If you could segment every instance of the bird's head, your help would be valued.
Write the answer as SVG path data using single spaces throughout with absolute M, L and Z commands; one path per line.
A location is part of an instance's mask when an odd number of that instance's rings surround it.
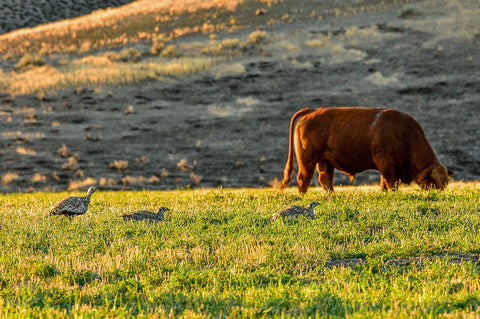
M 163 213 L 167 211 L 170 211 L 170 209 L 166 207 L 163 207 L 163 206 L 159 208 L 157 213 L 159 214 Z
M 313 208 L 312 209 L 317 206 L 321 204 L 320 203 L 315 201 L 314 201 L 310 203 L 309 208 Z
M 87 196 L 91 196 L 94 192 L 98 190 L 95 186 L 91 186 L 88 190 L 87 192 Z

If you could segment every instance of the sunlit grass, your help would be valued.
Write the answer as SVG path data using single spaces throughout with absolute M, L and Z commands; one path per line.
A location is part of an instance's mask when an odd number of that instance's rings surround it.
M 38 94 L 41 98 L 46 92 L 52 93 L 84 86 L 96 87 L 126 85 L 146 80 L 187 75 L 208 69 L 225 60 L 229 60 L 263 52 L 255 48 L 269 45 L 269 34 L 262 30 L 253 31 L 242 38 L 225 35 L 243 27 L 252 30 L 252 19 L 256 19 L 255 24 L 264 25 L 267 21 L 256 14 L 256 8 L 268 8 L 268 25 L 279 21 L 285 11 L 291 12 L 291 4 L 270 0 L 172 1 L 140 0 L 118 8 L 97 11 L 85 16 L 12 32 L 0 36 L 0 53 L 3 59 L 12 61 L 0 73 L 0 90 L 13 94 Z M 358 50 L 346 49 L 342 45 L 330 46 L 322 48 L 328 60 L 335 56 L 335 61 L 357 61 L 364 58 L 364 53 Z M 196 44 L 179 38 L 193 34 L 204 35 L 204 40 L 197 52 L 187 52 Z M 362 0 L 353 8 L 345 8 L 345 14 L 355 12 L 366 0 Z M 300 50 L 300 46 L 288 44 L 283 50 Z M 309 42 L 310 46 L 318 47 L 319 43 Z M 235 73 L 242 71 L 236 63 Z M 305 12 L 298 13 L 299 20 Z M 312 2 L 304 1 L 310 7 Z M 140 49 L 133 49 L 137 43 Z M 308 14 L 312 19 L 315 14 Z M 218 39 L 216 33 L 222 34 Z
M 205 32 L 209 33 L 221 30 L 226 30 L 232 27 L 228 17 L 243 0 L 198 1 L 186 0 L 171 0 L 163 1 L 139 0 L 118 8 L 102 9 L 85 16 L 16 31 L 0 36 L 0 51 L 10 56 L 17 56 L 28 52 L 61 53 L 87 52 L 93 49 L 99 49 L 107 47 L 118 46 L 146 41 L 150 41 L 160 35 L 164 35 L 176 37 L 188 34 Z M 204 21 L 216 21 L 213 25 Z M 249 2 L 264 2 L 261 0 L 257 0 Z M 179 20 L 178 17 L 183 15 L 184 19 Z M 225 18 L 219 18 L 224 14 Z
M 265 42 L 267 37 L 265 32 L 255 31 L 241 38 L 227 38 L 221 41 L 211 40 L 192 42 L 180 42 L 176 45 L 157 46 L 158 51 L 154 56 L 131 47 L 118 51 L 107 51 L 92 55 L 87 55 L 80 57 L 68 56 L 72 59 L 57 58 L 47 65 L 45 58 L 28 54 L 21 58 L 15 69 L 3 75 L 0 80 L 0 89 L 15 95 L 24 94 L 34 94 L 57 93 L 63 90 L 74 89 L 81 87 L 90 87 L 94 88 L 125 85 L 143 82 L 147 80 L 163 80 L 197 73 L 215 68 L 214 73 L 231 70 L 235 66 L 233 73 L 238 73 L 239 68 L 244 71 L 242 64 L 222 65 L 233 60 L 237 57 L 251 54 Z
M 147 59 L 137 63 L 131 63 L 113 62 L 105 58 L 100 58 L 87 60 L 83 60 L 83 63 L 74 63 L 67 66 L 63 66 L 56 68 L 49 66 L 44 66 L 31 69 L 24 72 L 16 73 L 12 73 L 6 76 L 4 80 L 6 84 L 5 90 L 13 94 L 29 94 L 42 91 L 53 92 L 68 88 L 73 88 L 81 86 L 109 86 L 122 85 L 136 83 L 150 79 L 161 79 L 167 77 L 181 76 L 199 72 L 205 70 L 222 61 L 222 58 L 209 57 L 164 59 L 160 57 L 156 58 Z
M 311 18 L 357 14 L 378 9 L 385 5 L 383 2 L 376 3 L 369 0 L 359 0 L 344 6 L 333 1 L 334 7 L 326 3 L 323 11 L 317 13 L 318 5 L 316 1 L 307 0 L 303 1 L 255 0 L 222 0 L 210 1 L 188 0 L 139 0 L 117 8 L 101 9 L 85 16 L 14 31 L 0 36 L 0 53 L 6 58 L 18 58 L 25 54 L 85 53 L 90 51 L 133 44 L 143 42 L 155 42 L 157 38 L 171 39 L 193 34 L 209 34 L 219 32 L 228 32 L 245 27 L 252 27 L 252 20 L 259 19 L 259 25 L 271 25 L 279 21 L 294 20 L 296 15 L 298 19 Z M 388 5 L 401 5 L 412 0 L 391 0 Z M 263 19 L 256 14 L 258 9 L 269 12 Z
M 49 207 L 69 193 L 12 194 L 0 196 L 0 315 L 7 316 L 106 315 L 110 316 L 145 315 L 149 317 L 174 315 L 187 317 L 310 316 L 421 317 L 443 315 L 464 316 L 479 309 L 480 301 L 480 275 L 477 264 L 466 261 L 454 264 L 449 258 L 430 257 L 419 263 L 417 257 L 452 252 L 475 254 L 480 253 L 480 187 L 478 183 L 454 183 L 444 192 L 426 192 L 414 187 L 401 188 L 397 193 L 380 192 L 378 187 L 339 187 L 333 195 L 314 188 L 302 197 L 293 189 L 282 192 L 270 189 L 117 192 L 95 192 L 87 215 L 71 219 L 60 217 L 44 217 Z M 269 222 L 272 213 L 292 204 L 307 205 L 312 200 L 320 201 L 315 220 L 281 221 Z M 158 224 L 123 222 L 119 215 L 139 209 L 157 210 L 160 205 L 169 207 L 165 222 Z M 345 268 L 328 266 L 331 261 L 347 264 L 352 259 L 364 261 L 359 265 Z M 399 258 L 412 261 L 404 265 L 394 262 Z
M 227 38 L 219 42 L 211 40 L 192 42 L 180 42 L 176 45 L 170 45 L 164 46 L 154 55 L 130 47 L 119 51 L 107 51 L 92 55 L 77 57 L 70 55 L 70 59 L 66 59 L 62 56 L 46 63 L 45 59 L 37 55 L 26 54 L 20 61 L 15 69 L 3 74 L 0 80 L 0 90 L 16 95 L 23 94 L 34 94 L 57 93 L 63 90 L 74 89 L 81 87 L 90 87 L 94 88 L 126 85 L 143 82 L 147 80 L 163 80 L 197 73 L 215 68 L 216 73 L 220 70 L 228 70 L 230 65 L 222 65 L 233 60 L 237 57 L 251 54 L 265 42 L 266 33 L 254 31 L 243 39 L 235 38 Z

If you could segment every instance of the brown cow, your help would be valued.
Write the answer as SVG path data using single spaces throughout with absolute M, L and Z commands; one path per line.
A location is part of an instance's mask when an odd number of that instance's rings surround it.
M 419 123 L 407 114 L 390 109 L 352 107 L 315 108 L 304 108 L 293 115 L 290 125 L 290 134 L 288 159 L 284 171 L 284 176 L 281 186 L 282 190 L 289 184 L 293 170 L 293 142 L 299 169 L 297 179 L 300 193 L 306 193 L 316 167 L 319 174 L 318 179 L 323 188 L 328 191 L 333 191 L 333 177 L 335 168 L 349 176 L 352 182 L 357 173 L 370 169 L 377 169 L 381 174 L 381 190 L 396 190 L 400 183 L 410 183 L 414 181 L 420 186 L 425 189 L 433 188 L 444 189 L 448 183 L 448 177 L 455 173 L 439 163 Z M 295 121 L 300 118 L 296 126 Z

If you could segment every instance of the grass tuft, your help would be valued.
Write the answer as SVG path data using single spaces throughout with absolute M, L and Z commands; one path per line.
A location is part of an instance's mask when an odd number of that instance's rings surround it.
M 16 66 L 16 69 L 24 69 L 34 67 L 42 66 L 46 64 L 46 62 L 44 58 L 37 54 L 32 55 L 27 53 L 20 59 Z

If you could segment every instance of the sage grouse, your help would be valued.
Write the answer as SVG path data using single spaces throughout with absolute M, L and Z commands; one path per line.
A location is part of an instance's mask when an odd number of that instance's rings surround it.
M 91 195 L 98 189 L 94 186 L 91 186 L 88 190 L 87 195 L 84 197 L 72 196 L 64 199 L 57 203 L 51 210 L 48 215 L 59 215 L 72 216 L 86 214 L 90 200 Z
M 166 207 L 160 207 L 157 213 L 145 210 L 122 215 L 123 220 L 130 220 L 139 221 L 144 220 L 142 221 L 157 222 L 164 221 L 164 212 L 168 211 L 170 210 Z
M 319 203 L 314 201 L 310 203 L 308 209 L 301 206 L 292 206 L 285 209 L 283 209 L 279 211 L 272 216 L 271 221 L 274 221 L 281 218 L 290 218 L 297 217 L 301 215 L 303 215 L 311 219 L 315 218 L 313 210 L 316 206 L 320 205 Z

